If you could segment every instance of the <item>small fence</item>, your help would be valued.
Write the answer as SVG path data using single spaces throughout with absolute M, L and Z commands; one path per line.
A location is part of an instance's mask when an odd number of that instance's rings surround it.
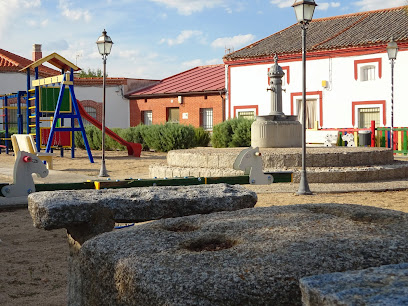
M 348 128 L 326 129 L 321 130 L 338 131 L 339 133 L 338 141 L 337 146 L 344 146 L 347 144 L 342 140 L 342 136 L 346 134 L 353 133 L 356 145 L 360 144 L 359 143 L 359 132 L 364 131 L 371 131 L 371 138 L 370 147 L 384 147 L 391 148 L 391 127 L 375 127 L 375 122 L 373 120 L 370 128 Z M 408 127 L 393 127 L 394 142 L 393 149 L 395 154 L 408 155 Z

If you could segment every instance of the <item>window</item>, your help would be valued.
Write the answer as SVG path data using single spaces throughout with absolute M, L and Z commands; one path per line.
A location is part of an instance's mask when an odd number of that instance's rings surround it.
M 379 127 L 380 121 L 380 108 L 378 107 L 374 107 L 372 108 L 359 108 L 358 111 L 358 128 L 369 128 L 371 125 L 371 121 L 375 120 L 375 125 Z
M 142 111 L 142 123 L 146 125 L 152 125 L 152 111 L 150 110 L 148 111 Z
M 179 123 L 179 108 L 167 108 L 167 122 L 174 123 Z
M 213 109 L 211 108 L 202 108 L 204 109 L 200 109 L 200 126 L 204 128 L 202 129 L 208 130 L 212 130 L 213 128 Z
M 317 100 L 315 99 L 307 99 L 306 102 L 306 128 L 309 129 L 314 128 L 314 124 L 317 119 Z M 303 105 L 302 100 L 297 100 L 297 108 L 298 119 L 302 124 Z
M 243 118 L 251 120 L 254 120 L 255 119 L 255 115 L 254 111 L 240 111 L 237 113 L 237 117 L 239 118 Z
M 87 113 L 93 118 L 96 119 L 97 117 L 96 109 L 94 107 L 86 106 L 84 108 Z M 84 126 L 91 125 L 91 123 L 82 117 L 83 124 Z M 52 116 L 55 114 L 51 114 Z
M 360 76 L 360 80 L 363 81 L 370 81 L 375 80 L 375 66 L 373 65 L 367 65 L 369 66 L 365 66 L 361 67 Z

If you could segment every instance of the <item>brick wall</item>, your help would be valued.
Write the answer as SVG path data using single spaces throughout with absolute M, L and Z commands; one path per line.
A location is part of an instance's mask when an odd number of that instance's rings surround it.
M 200 127 L 200 108 L 213 108 L 213 126 L 223 121 L 225 109 L 223 100 L 226 97 L 218 95 L 211 95 L 205 96 L 201 95 L 193 96 L 183 96 L 182 98 L 183 102 L 179 105 L 177 96 L 172 97 L 143 99 L 130 99 L 130 126 L 136 126 L 142 122 L 142 112 L 150 110 L 152 111 L 152 116 L 153 124 L 159 124 L 167 122 L 167 108 L 175 107 L 179 107 L 179 120 L 180 124 L 190 124 L 196 127 Z M 188 113 L 188 119 L 183 119 L 183 113 Z

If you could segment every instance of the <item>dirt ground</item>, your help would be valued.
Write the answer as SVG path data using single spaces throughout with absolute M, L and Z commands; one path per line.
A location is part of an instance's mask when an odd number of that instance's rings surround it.
M 68 247 L 64 230 L 46 231 L 33 228 L 31 218 L 26 209 L 0 211 L 0 305 L 66 305 L 67 265 Z M 289 193 L 258 194 L 258 206 L 288 205 L 310 203 L 342 203 L 367 205 L 408 212 L 408 191 L 370 192 L 361 192 L 334 194 L 316 194 L 309 196 L 299 196 Z M 149 163 L 166 163 L 166 154 L 162 153 L 142 152 L 141 158 L 128 157 L 126 152 L 108 152 L 106 154 L 106 167 L 112 179 L 137 178 L 147 178 Z M 85 151 L 78 150 L 75 159 L 71 159 L 69 153 L 64 157 L 56 157 L 54 163 L 54 169 L 85 175 L 97 178 L 100 168 L 101 152 L 93 152 L 95 163 L 91 165 Z M 0 156 L 0 167 L 11 166 L 14 162 L 14 157 L 3 152 Z M 10 177 L 0 175 L 0 182 L 11 182 Z

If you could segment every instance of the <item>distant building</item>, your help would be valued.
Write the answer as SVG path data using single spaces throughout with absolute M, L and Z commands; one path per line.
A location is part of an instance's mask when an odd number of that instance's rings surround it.
M 375 120 L 377 126 L 391 126 L 391 66 L 388 59 L 386 47 L 392 36 L 398 44 L 399 50 L 395 64 L 394 87 L 394 126 L 408 126 L 408 44 L 408 6 L 393 8 L 312 20 L 308 28 L 307 36 L 307 123 L 309 128 L 318 120 L 319 127 L 328 128 L 353 127 L 367 127 L 371 120 Z M 227 113 L 228 118 L 243 116 L 266 115 L 270 112 L 270 93 L 266 90 L 269 85 L 267 73 L 273 62 L 274 53 L 278 55 L 280 64 L 285 72 L 283 83 L 283 112 L 288 115 L 299 115 L 302 96 L 301 28 L 298 23 L 237 51 L 224 56 L 224 62 L 227 67 L 227 86 L 228 90 Z
M 175 122 L 183 124 L 190 124 L 196 127 L 202 127 L 207 130 L 212 130 L 213 126 L 223 121 L 225 117 L 225 65 L 213 65 L 211 66 L 200 66 L 169 77 L 150 87 L 132 92 L 127 96 L 130 100 L 130 125 L 135 126 L 141 123 L 148 125 L 169 122 Z
M 106 78 L 106 126 L 111 127 L 118 127 L 125 128 L 130 126 L 129 105 L 129 101 L 125 96 L 127 92 L 136 90 L 159 82 L 159 80 L 155 80 L 124 78 Z M 26 72 L 20 70 L 38 60 L 42 58 L 41 44 L 33 44 L 32 60 L 27 59 L 5 50 L 0 49 L 0 95 L 14 93 L 27 90 L 27 77 Z M 99 121 L 102 121 L 102 78 L 75 78 L 75 91 L 76 97 L 85 108 L 88 113 Z M 61 74 L 61 72 L 42 65 L 38 67 L 40 79 Z M 9 109 L 10 118 L 12 118 L 16 111 Z M 1 124 L 4 122 L 0 118 L 0 130 L 4 128 Z M 34 80 L 34 70 L 31 73 L 31 80 Z M 10 101 L 11 105 L 16 103 L 15 99 Z

